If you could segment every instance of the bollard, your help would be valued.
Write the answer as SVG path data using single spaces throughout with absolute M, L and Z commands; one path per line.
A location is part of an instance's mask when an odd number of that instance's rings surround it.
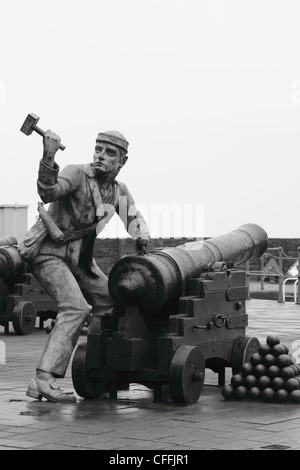
M 283 272 L 283 265 L 282 260 L 283 252 L 282 247 L 280 247 L 278 248 L 279 252 L 279 284 L 278 301 L 279 303 L 283 303 L 284 302 L 283 295 L 283 283 L 284 279 Z
M 250 290 L 250 262 L 248 259 L 246 262 L 246 284 L 248 292 L 247 299 L 249 300 L 251 299 Z
M 263 273 L 264 265 L 264 259 L 265 253 L 261 258 L 261 273 L 262 273 L 260 277 L 261 289 L 262 290 L 264 290 L 264 277 Z
M 298 280 L 297 293 L 296 304 L 300 304 L 300 247 L 297 248 L 298 258 Z

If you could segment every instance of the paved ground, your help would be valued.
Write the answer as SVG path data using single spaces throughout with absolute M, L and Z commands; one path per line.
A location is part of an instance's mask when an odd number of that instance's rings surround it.
M 216 374 L 206 370 L 206 382 L 198 403 L 188 407 L 174 405 L 167 393 L 161 403 L 154 403 L 152 392 L 140 385 L 131 385 L 129 390 L 120 391 L 116 402 L 106 397 L 90 401 L 78 398 L 77 404 L 54 404 L 44 401 L 40 402 L 26 397 L 25 392 L 46 338 L 45 330 L 36 329 L 28 336 L 17 336 L 12 329 L 8 336 L 0 329 L 0 450 L 107 450 L 114 455 L 129 452 L 133 455 L 139 451 L 151 450 L 158 453 L 187 452 L 194 450 L 258 450 L 273 449 L 300 450 L 300 404 L 280 404 L 249 401 L 224 400 L 218 387 Z M 252 299 L 246 302 L 249 319 L 248 335 L 258 337 L 263 343 L 270 332 L 277 332 L 284 343 L 295 351 L 300 340 L 300 305 L 264 300 Z M 70 368 L 67 377 L 59 382 L 65 391 L 73 390 Z M 226 383 L 231 379 L 231 368 L 226 373 Z M 82 335 L 79 342 L 86 341 L 86 336 Z

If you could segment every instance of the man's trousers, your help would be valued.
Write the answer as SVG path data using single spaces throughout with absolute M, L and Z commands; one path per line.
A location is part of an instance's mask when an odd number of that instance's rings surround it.
M 108 280 L 104 273 L 99 269 L 100 275 L 96 277 L 84 271 L 79 266 L 73 274 L 63 259 L 50 255 L 41 257 L 39 263 L 39 257 L 35 258 L 35 262 L 30 268 L 32 272 L 44 289 L 57 304 L 57 313 L 55 325 L 48 337 L 43 353 L 37 366 L 37 369 L 49 372 L 56 377 L 64 377 L 73 351 L 78 339 L 83 326 L 88 318 L 91 311 L 92 315 L 91 326 L 94 332 L 100 329 L 100 316 L 106 313 L 111 313 L 113 309 L 112 300 L 108 291 Z

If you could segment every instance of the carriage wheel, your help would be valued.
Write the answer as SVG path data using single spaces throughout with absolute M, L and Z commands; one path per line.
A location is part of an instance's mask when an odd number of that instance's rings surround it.
M 100 378 L 89 377 L 85 367 L 86 362 L 86 358 L 87 344 L 82 342 L 76 349 L 73 357 L 72 366 L 72 379 L 75 391 L 80 396 L 86 398 L 96 398 L 100 396 L 104 391 L 109 380 Z
M 249 362 L 251 356 L 258 351 L 260 344 L 259 340 L 255 337 L 239 336 L 235 341 L 233 345 L 232 354 L 232 358 L 231 362 L 232 370 L 233 375 L 239 373 L 242 364 Z
M 176 351 L 172 359 L 169 371 L 169 385 L 170 393 L 174 403 L 190 405 L 197 402 L 200 396 L 203 387 L 205 375 L 205 360 L 199 348 L 196 346 L 181 345 Z
M 36 313 L 36 309 L 33 303 L 28 301 L 19 301 L 15 306 L 12 313 L 12 319 L 13 327 L 16 333 L 22 335 L 26 335 L 31 333 L 35 327 L 37 314 Z

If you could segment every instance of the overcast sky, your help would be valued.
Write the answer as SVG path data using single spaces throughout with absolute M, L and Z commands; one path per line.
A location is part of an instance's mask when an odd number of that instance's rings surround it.
M 26 137 L 19 130 L 28 113 L 33 112 L 40 116 L 39 127 L 59 133 L 66 150 L 57 152 L 56 160 L 61 168 L 70 163 L 86 163 L 92 160 L 95 139 L 98 132 L 112 129 L 120 130 L 130 142 L 128 162 L 119 175 L 119 179 L 126 183 L 149 224 L 153 236 L 214 236 L 231 231 L 245 223 L 253 222 L 262 226 L 270 237 L 299 238 L 300 110 L 300 0 L 72 0 L 0 0 L 0 149 L 1 155 L 0 204 L 28 204 L 28 227 L 34 223 L 39 199 L 36 188 L 37 171 L 42 152 L 42 138 L 37 134 Z M 122 234 L 112 220 L 110 236 Z M 179 233 L 169 233 L 168 225 L 174 229 L 179 226 Z M 162 221 L 156 223 L 159 210 L 163 214 Z

